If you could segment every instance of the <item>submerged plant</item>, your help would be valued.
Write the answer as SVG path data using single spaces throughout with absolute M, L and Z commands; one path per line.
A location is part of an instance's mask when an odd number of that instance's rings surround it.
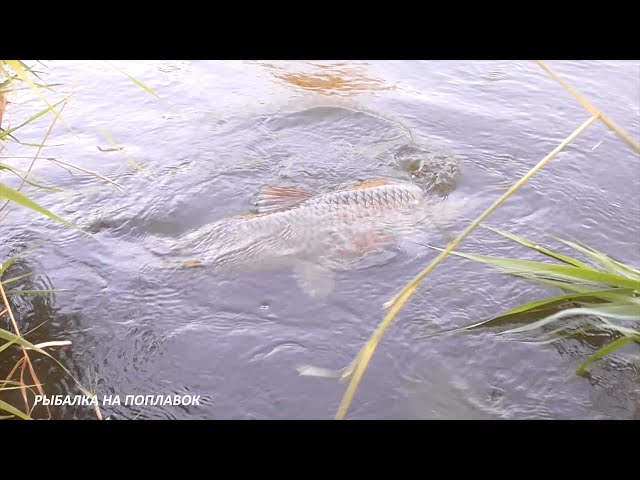
M 506 324 L 525 323 L 523 325 L 502 331 L 499 335 L 532 334 L 543 334 L 535 342 L 550 343 L 572 336 L 601 335 L 610 341 L 580 364 L 576 373 L 584 376 L 589 365 L 623 348 L 633 342 L 640 344 L 640 270 L 615 260 L 602 252 L 578 243 L 557 238 L 556 240 L 583 255 L 585 262 L 548 249 L 517 235 L 486 227 L 534 251 L 554 259 L 555 263 L 488 256 L 457 252 L 452 254 L 486 264 L 510 275 L 543 285 L 555 287 L 565 292 L 561 295 L 526 304 L 510 310 L 499 316 L 465 328 L 465 330 L 502 326 Z

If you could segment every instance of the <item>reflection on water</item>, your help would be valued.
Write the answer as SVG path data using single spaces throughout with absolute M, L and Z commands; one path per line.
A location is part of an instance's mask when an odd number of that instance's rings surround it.
M 393 91 L 396 87 L 383 79 L 377 78 L 367 71 L 367 64 L 357 65 L 342 63 L 319 64 L 312 62 L 305 62 L 292 65 L 277 64 L 265 62 L 258 62 L 280 80 L 294 87 L 327 95 L 342 95 L 347 96 L 366 92 L 381 91 Z M 306 71 L 291 71 L 306 69 Z

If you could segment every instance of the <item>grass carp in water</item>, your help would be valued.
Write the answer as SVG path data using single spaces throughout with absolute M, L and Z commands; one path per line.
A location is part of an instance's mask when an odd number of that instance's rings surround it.
M 433 208 L 442 200 L 431 197 L 416 183 L 378 179 L 364 182 L 329 193 L 320 193 L 296 188 L 266 187 L 259 195 L 256 213 L 228 218 L 202 227 L 184 236 L 180 241 L 180 251 L 198 259 L 193 264 L 212 267 L 215 271 L 262 270 L 286 267 L 294 268 L 300 287 L 312 297 L 324 297 L 333 290 L 334 280 L 333 270 L 347 267 L 367 255 L 395 242 L 402 235 L 409 234 L 428 221 Z

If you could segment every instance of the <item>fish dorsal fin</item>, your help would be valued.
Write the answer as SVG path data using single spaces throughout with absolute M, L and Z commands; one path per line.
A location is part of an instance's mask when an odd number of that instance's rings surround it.
M 316 192 L 309 190 L 293 188 L 277 187 L 264 187 L 261 191 L 257 198 L 256 205 L 258 213 L 268 213 L 289 208 L 302 202 L 316 195 Z
M 350 191 L 355 190 L 360 190 L 379 186 L 391 184 L 391 182 L 387 180 L 383 179 L 371 179 L 369 180 L 363 181 L 345 189 Z

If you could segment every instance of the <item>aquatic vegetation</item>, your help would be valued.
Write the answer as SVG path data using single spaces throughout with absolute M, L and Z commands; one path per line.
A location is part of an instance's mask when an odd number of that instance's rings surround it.
M 524 325 L 504 330 L 500 335 L 532 334 L 539 333 L 542 337 L 534 342 L 552 343 L 565 338 L 590 335 L 600 335 L 608 337 L 611 341 L 581 363 L 577 369 L 577 375 L 586 375 L 588 366 L 594 362 L 608 356 L 634 342 L 640 345 L 640 270 L 620 262 L 595 249 L 571 241 L 556 239 L 561 243 L 582 254 L 585 258 L 585 262 L 543 247 L 522 237 L 495 229 L 490 229 L 532 250 L 554 259 L 560 263 L 553 263 L 478 255 L 458 252 L 452 254 L 489 265 L 517 278 L 560 289 L 564 294 L 516 307 L 499 316 L 465 328 L 464 330 L 497 327 L 507 324 L 520 323 Z M 548 327 L 556 327 L 548 332 Z
M 32 170 L 55 125 L 59 121 L 68 128 L 61 114 L 71 97 L 71 95 L 52 105 L 41 90 L 49 90 L 58 85 L 43 83 L 39 72 L 18 60 L 0 60 L 0 143 L 13 142 L 23 146 L 37 148 L 34 157 L 14 156 L 0 156 L 0 173 L 7 172 L 21 179 L 18 188 L 12 188 L 0 181 L 0 198 L 6 201 L 0 207 L 0 213 L 11 206 L 29 209 L 71 228 L 79 228 L 37 202 L 29 195 L 21 192 L 25 185 L 44 190 L 60 190 L 54 187 L 34 182 Z M 51 359 L 69 376 L 84 395 L 91 398 L 95 395 L 84 388 L 68 369 L 44 349 L 70 345 L 70 341 L 62 340 L 42 342 L 35 345 L 26 340 L 12 309 L 9 297 L 16 295 L 47 295 L 53 292 L 46 290 L 12 290 L 12 284 L 24 276 L 9 277 L 10 269 L 17 259 L 28 252 L 24 251 L 7 259 L 0 259 L 0 320 L 7 320 L 9 328 L 0 328 L 0 355 L 11 347 L 19 347 L 23 355 L 4 380 L 0 380 L 0 393 L 19 389 L 24 405 L 24 411 L 0 399 L 0 411 L 10 415 L 0 415 L 0 419 L 11 418 L 31 419 L 34 406 L 29 404 L 28 393 L 44 395 L 44 390 L 35 370 L 29 352 L 36 352 Z M 14 127 L 3 129 L 3 123 L 7 117 L 6 112 L 10 94 L 16 91 L 26 89 L 34 92 L 46 106 L 41 111 Z M 36 122 L 50 113 L 55 115 L 40 144 L 32 144 L 20 141 L 17 136 L 23 128 Z M 112 184 L 118 185 L 96 172 L 92 172 L 63 161 L 51 158 L 44 158 L 63 168 L 73 168 Z M 5 161 L 17 158 L 32 159 L 26 172 Z M 126 73 L 122 72 L 134 83 L 152 95 L 157 96 L 151 89 Z M 102 418 L 99 407 L 95 405 L 96 417 Z

